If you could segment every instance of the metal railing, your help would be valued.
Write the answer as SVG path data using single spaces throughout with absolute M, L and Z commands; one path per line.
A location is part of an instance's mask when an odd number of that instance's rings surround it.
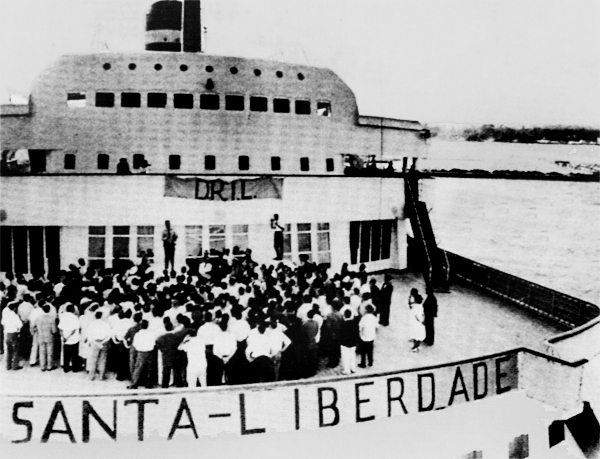
M 528 309 L 551 321 L 559 327 L 571 329 L 582 325 L 599 316 L 600 310 L 596 305 L 551 289 L 479 263 L 450 252 L 446 252 L 450 266 L 450 277 L 461 279 Z

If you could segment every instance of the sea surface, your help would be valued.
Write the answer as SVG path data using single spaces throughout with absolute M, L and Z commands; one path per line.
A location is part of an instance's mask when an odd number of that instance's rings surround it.
M 422 180 L 421 196 L 428 206 L 438 245 L 445 249 L 490 266 L 562 292 L 600 305 L 600 183 L 550 181 L 458 178 L 434 178 Z M 574 146 L 556 145 L 524 145 L 489 143 L 445 142 L 434 146 L 434 159 L 439 160 L 445 149 L 455 160 L 448 163 L 469 162 L 473 168 L 488 169 L 493 168 L 523 170 L 542 170 L 546 165 L 564 157 L 568 160 L 578 153 L 569 153 Z M 585 148 L 587 162 L 600 162 L 600 153 L 596 145 L 593 150 Z M 461 144 L 466 145 L 466 152 L 461 160 Z M 480 146 L 481 154 L 478 158 L 476 146 Z M 467 168 L 461 165 L 452 167 Z

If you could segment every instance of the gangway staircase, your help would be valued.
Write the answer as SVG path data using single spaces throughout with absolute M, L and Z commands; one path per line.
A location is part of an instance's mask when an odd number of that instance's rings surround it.
M 422 260 L 420 264 L 421 270 L 425 283 L 436 291 L 441 292 L 447 292 L 449 288 L 449 264 L 444 251 L 438 247 L 435 238 L 428 211 L 425 202 L 419 200 L 418 189 L 418 177 L 415 172 L 409 172 L 405 178 L 405 192 L 406 212 L 407 216 L 410 220 L 415 241 L 416 240 Z

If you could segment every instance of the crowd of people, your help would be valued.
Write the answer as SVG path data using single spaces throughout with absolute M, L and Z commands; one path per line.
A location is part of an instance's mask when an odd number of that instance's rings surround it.
M 46 372 L 61 367 L 64 372 L 86 371 L 90 380 L 107 378 L 107 372 L 114 372 L 118 381 L 129 381 L 129 388 L 210 386 L 300 379 L 314 376 L 321 366 L 340 367 L 343 374 L 351 374 L 359 367 L 372 366 L 374 344 L 379 326 L 388 326 L 393 288 L 388 274 L 381 285 L 366 273 L 364 265 L 355 273 L 345 265 L 335 275 L 303 258 L 298 267 L 282 261 L 273 266 L 257 265 L 248 249 L 242 256 L 205 255 L 199 265 L 156 274 L 147 256 L 137 265 L 130 263 L 118 269 L 91 269 L 82 259 L 51 281 L 40 275 L 28 280 L 8 274 L 0 286 L 6 367 L 11 370 L 19 370 L 24 360 Z

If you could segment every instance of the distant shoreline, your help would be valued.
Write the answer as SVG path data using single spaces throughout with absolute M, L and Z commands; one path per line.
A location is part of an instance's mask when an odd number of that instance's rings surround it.
M 454 169 L 449 171 L 445 170 L 425 170 L 421 171 L 422 178 L 437 177 L 466 178 L 506 179 L 521 180 L 569 181 L 580 182 L 595 182 L 600 183 L 600 173 L 584 174 L 562 174 L 555 172 L 545 173 L 537 171 L 530 171 L 502 170 L 498 171 L 468 170 Z

